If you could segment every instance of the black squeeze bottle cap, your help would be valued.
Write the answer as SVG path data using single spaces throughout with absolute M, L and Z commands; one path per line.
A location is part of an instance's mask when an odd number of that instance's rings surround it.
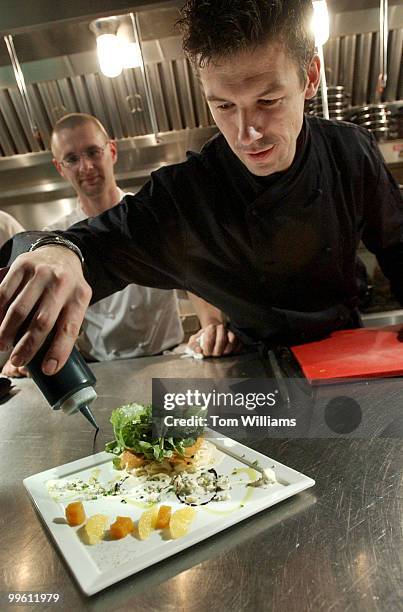
M 54 410 L 62 409 L 66 414 L 73 414 L 78 411 L 98 430 L 97 424 L 88 406 L 97 396 L 94 387 L 96 383 L 96 378 L 77 349 L 74 347 L 67 361 L 60 371 L 53 375 L 47 375 L 43 373 L 41 368 L 44 357 L 56 332 L 52 331 L 47 338 L 42 346 L 33 358 L 26 366 L 32 378 L 50 405 Z

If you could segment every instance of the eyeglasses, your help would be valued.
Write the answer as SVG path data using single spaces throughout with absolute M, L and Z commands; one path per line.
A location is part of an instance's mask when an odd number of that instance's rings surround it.
M 110 141 L 107 141 L 103 147 L 96 146 L 92 146 L 80 153 L 72 153 L 68 155 L 62 160 L 61 159 L 60 164 L 66 168 L 72 169 L 76 169 L 79 165 L 82 157 L 90 161 L 95 162 L 100 161 L 104 154 L 106 148 Z

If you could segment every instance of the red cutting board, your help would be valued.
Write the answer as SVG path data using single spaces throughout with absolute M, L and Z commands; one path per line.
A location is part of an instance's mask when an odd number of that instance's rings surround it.
M 293 353 L 300 364 L 306 377 L 311 384 L 326 382 L 336 382 L 341 379 L 356 378 L 395 376 L 403 375 L 403 324 L 382 327 L 347 330 L 333 332 L 329 337 L 319 341 L 291 347 Z

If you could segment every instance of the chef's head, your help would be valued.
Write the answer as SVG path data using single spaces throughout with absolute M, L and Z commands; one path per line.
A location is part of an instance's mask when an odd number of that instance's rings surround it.
M 304 101 L 315 96 L 319 84 L 320 70 L 319 58 L 315 55 L 314 38 L 311 28 L 312 0 L 188 0 L 182 10 L 182 17 L 178 22 L 183 34 L 184 49 L 193 64 L 197 68 L 213 118 L 235 154 L 254 175 L 266 176 L 289 168 L 295 156 L 297 140 L 303 124 Z
M 114 165 L 117 159 L 117 150 L 115 142 L 110 139 L 103 125 L 94 116 L 82 113 L 73 113 L 64 116 L 55 124 L 51 138 L 51 147 L 54 157 L 53 162 L 58 171 L 73 187 L 79 196 L 96 199 L 115 188 Z

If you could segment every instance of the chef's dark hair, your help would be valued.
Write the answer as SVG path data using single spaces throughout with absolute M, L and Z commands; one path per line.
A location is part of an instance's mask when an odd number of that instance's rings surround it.
M 106 140 L 109 140 L 110 138 L 105 128 L 101 122 L 94 116 L 86 113 L 70 113 L 65 115 L 58 120 L 54 126 L 51 137 L 51 146 L 53 151 L 54 140 L 55 136 L 63 130 L 66 129 L 73 129 L 90 123 L 94 124 L 101 133 L 105 136 Z
M 285 46 L 290 56 L 299 67 L 302 81 L 306 80 L 307 69 L 314 53 L 314 37 L 311 29 L 312 9 L 312 0 L 188 0 L 181 10 L 181 18 L 176 22 L 183 35 L 183 47 L 191 62 L 201 68 L 218 58 L 224 58 L 243 50 L 256 48 L 263 43 L 272 40 L 280 40 Z

